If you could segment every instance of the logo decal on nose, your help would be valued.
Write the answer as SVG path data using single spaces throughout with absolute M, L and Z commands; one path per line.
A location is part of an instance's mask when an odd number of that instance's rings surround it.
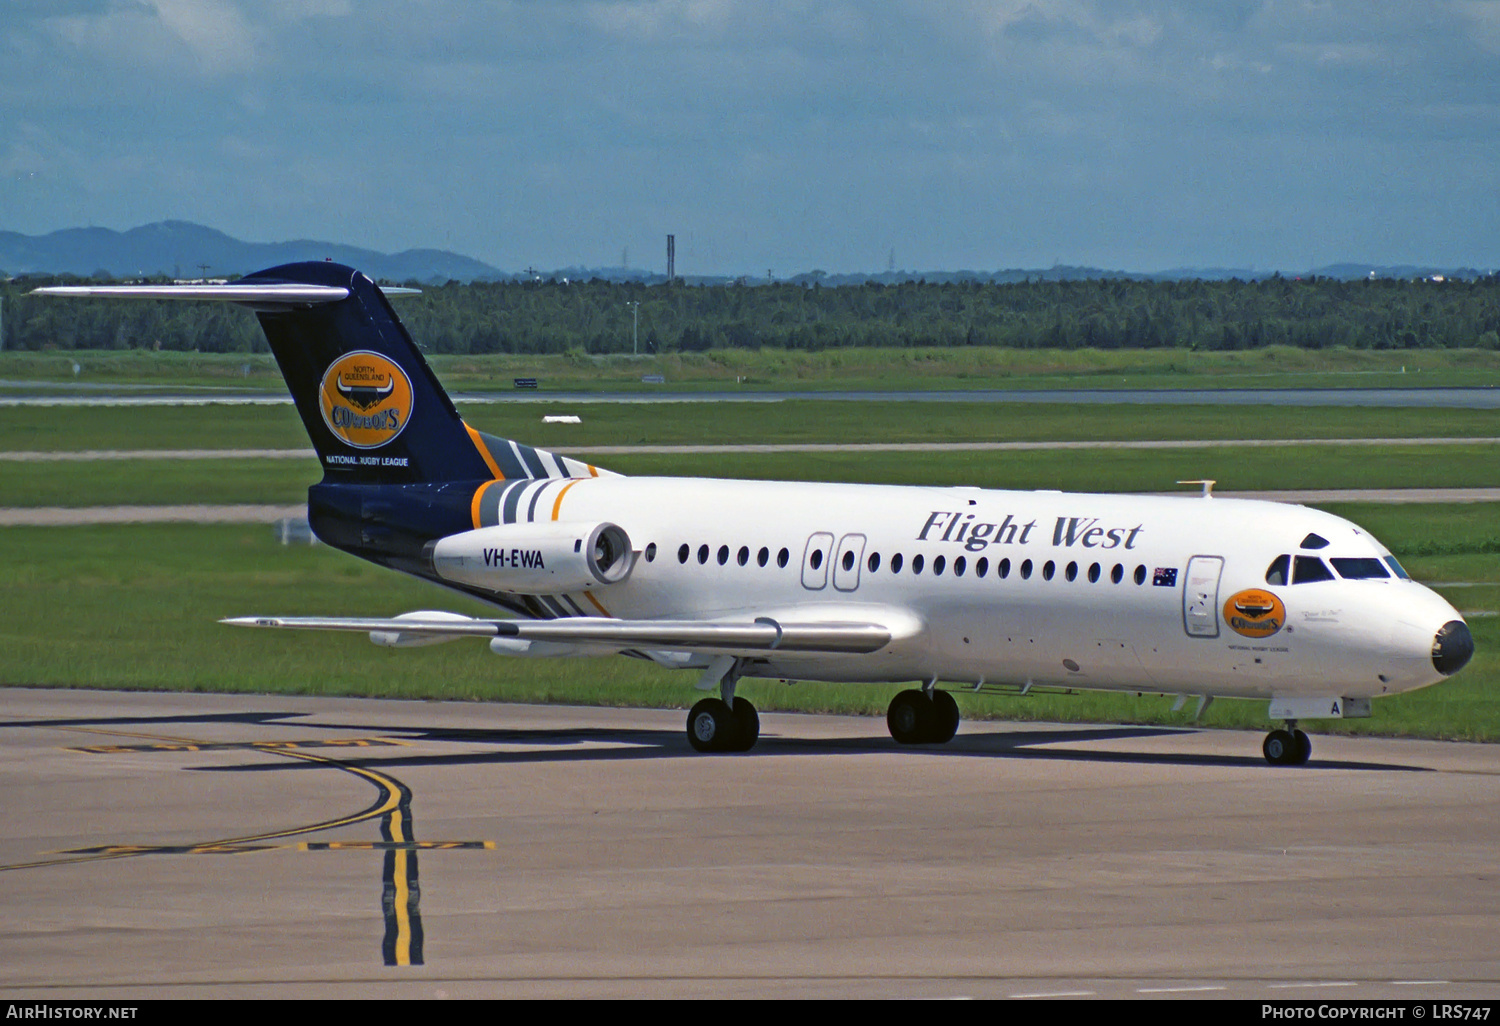
M 1278 597 L 1268 591 L 1260 589 L 1246 589 L 1236 593 L 1227 600 L 1223 608 L 1223 614 L 1226 624 L 1239 635 L 1251 638 L 1267 638 L 1279 632 L 1284 625 L 1286 617 L 1284 605 Z

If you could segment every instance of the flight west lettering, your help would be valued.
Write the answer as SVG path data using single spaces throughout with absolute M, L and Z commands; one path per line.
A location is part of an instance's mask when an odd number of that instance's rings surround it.
M 486 567 L 501 569 L 545 569 L 541 550 L 483 548 L 482 553 Z
M 975 514 L 949 511 L 932 511 L 916 538 L 920 541 L 936 541 L 962 544 L 968 551 L 979 552 L 991 545 L 1028 545 L 1038 524 L 1035 519 L 1021 524 L 1009 513 L 1000 522 L 978 522 Z M 1052 544 L 1057 547 L 1080 547 L 1086 549 L 1135 549 L 1138 537 L 1144 529 L 1143 525 L 1119 526 L 1104 524 L 1096 517 L 1060 517 L 1055 518 L 1052 533 Z

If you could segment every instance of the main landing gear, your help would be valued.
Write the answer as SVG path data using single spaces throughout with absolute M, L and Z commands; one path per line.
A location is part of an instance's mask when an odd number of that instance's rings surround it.
M 757 742 L 760 728 L 758 714 L 752 703 L 734 694 L 741 664 L 738 660 L 725 657 L 714 662 L 700 680 L 699 687 L 706 690 L 718 682 L 721 698 L 704 698 L 691 707 L 687 720 L 687 736 L 692 747 L 699 752 L 742 752 L 750 750 Z
M 1311 752 L 1311 743 L 1307 734 L 1296 727 L 1296 720 L 1287 720 L 1287 729 L 1274 730 L 1268 734 L 1263 743 L 1263 753 L 1269 764 L 1276 765 L 1303 765 L 1308 762 Z
M 887 724 L 893 739 L 902 744 L 935 744 L 946 743 L 954 737 L 961 718 L 957 703 L 949 693 L 930 686 L 923 689 L 911 689 L 900 692 L 892 701 L 888 709 Z
M 695 704 L 689 712 L 687 723 L 688 739 L 693 748 L 701 752 L 741 752 L 750 750 L 758 740 L 759 728 L 758 714 L 753 704 L 744 698 L 734 697 L 730 703 L 718 698 L 706 698 Z

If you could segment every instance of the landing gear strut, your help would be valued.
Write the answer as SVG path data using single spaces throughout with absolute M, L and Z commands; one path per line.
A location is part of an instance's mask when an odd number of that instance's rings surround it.
M 951 740 L 956 732 L 961 718 L 957 703 L 948 692 L 929 687 L 925 689 L 911 689 L 900 692 L 892 701 L 888 709 L 887 724 L 893 739 L 902 744 L 940 744 Z
M 1263 744 L 1263 753 L 1269 764 L 1276 765 L 1303 765 L 1308 762 L 1311 752 L 1311 743 L 1307 734 L 1296 727 L 1296 721 L 1288 720 L 1286 729 L 1274 730 L 1267 735 Z
M 750 750 L 757 743 L 760 728 L 758 714 L 752 703 L 734 694 L 740 663 L 736 660 L 722 666 L 716 665 L 703 675 L 708 687 L 713 687 L 713 673 L 722 673 L 718 681 L 721 697 L 702 699 L 693 706 L 687 718 L 687 737 L 693 748 L 701 752 L 741 752 Z

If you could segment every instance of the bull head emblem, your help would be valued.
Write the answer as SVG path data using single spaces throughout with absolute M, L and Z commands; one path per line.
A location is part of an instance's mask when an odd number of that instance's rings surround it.
M 1245 600 L 1239 600 L 1235 602 L 1234 608 L 1242 614 L 1253 619 L 1257 619 L 1271 613 L 1275 608 L 1274 604 L 1249 602 Z
M 344 382 L 341 373 L 336 380 L 336 386 L 340 394 L 353 406 L 363 411 L 368 410 L 379 404 L 393 393 L 395 385 L 394 377 L 388 377 L 383 386 L 375 387 L 364 385 L 349 385 Z

